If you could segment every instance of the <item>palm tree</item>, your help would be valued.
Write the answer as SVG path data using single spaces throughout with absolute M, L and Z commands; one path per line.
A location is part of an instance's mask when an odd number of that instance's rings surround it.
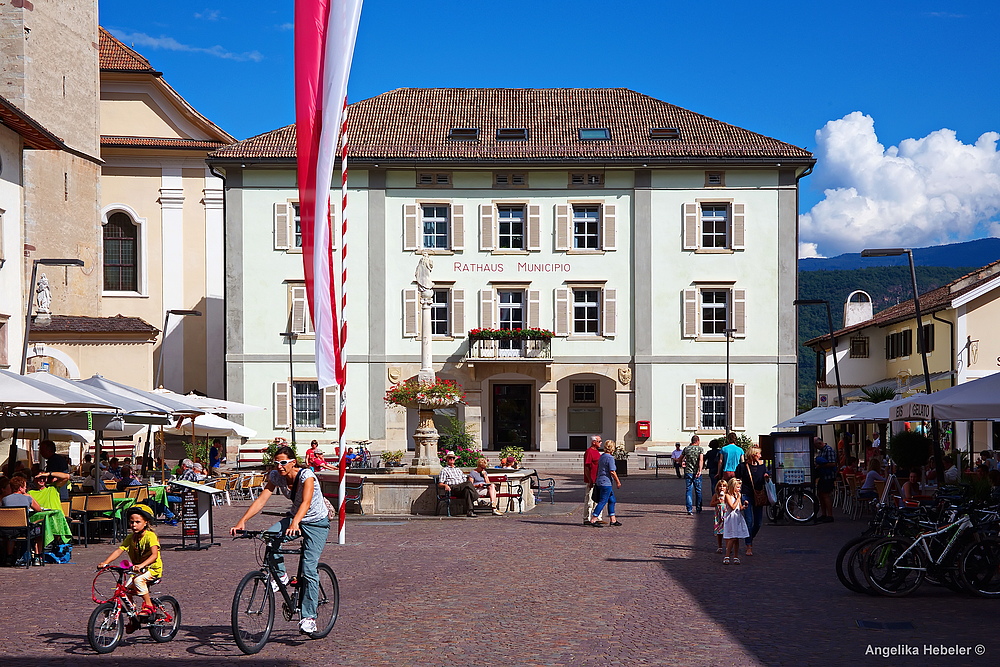
M 863 388 L 862 393 L 865 397 L 865 399 L 873 403 L 878 403 L 895 399 L 896 389 L 890 385 L 886 386 Z M 885 423 L 878 423 L 879 438 L 881 443 L 886 444 L 887 426 Z

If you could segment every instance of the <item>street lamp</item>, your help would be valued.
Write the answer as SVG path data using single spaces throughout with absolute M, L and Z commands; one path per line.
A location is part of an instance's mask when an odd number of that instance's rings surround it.
M 179 316 L 202 316 L 202 312 L 197 310 L 174 309 L 170 309 L 166 311 L 164 320 L 163 335 L 160 346 L 157 372 L 154 387 L 161 387 L 161 382 L 163 367 L 163 350 L 166 342 L 168 321 L 171 314 Z
M 731 401 L 730 378 L 730 345 L 733 333 L 737 332 L 737 328 L 727 328 L 724 330 L 726 337 L 726 372 L 725 395 L 725 427 L 727 440 L 731 429 Z
M 917 343 L 921 354 L 926 393 L 929 397 L 932 391 L 927 355 L 927 347 L 924 334 L 912 249 L 906 248 L 886 248 L 882 249 L 864 249 L 861 253 L 861 257 L 882 257 L 907 255 L 910 272 L 917 331 Z M 937 421 L 932 419 L 931 424 L 935 463 L 937 470 L 943 470 L 942 453 L 938 440 Z
M 279 333 L 280 336 L 287 338 L 289 353 L 288 357 L 289 367 L 289 381 L 290 421 L 289 419 L 290 427 L 292 448 L 295 449 L 296 445 L 295 416 L 294 391 L 293 344 L 299 333 L 292 331 Z
M 833 326 L 831 308 L 829 301 L 822 299 L 797 299 L 793 301 L 793 305 L 797 306 L 802 305 L 814 305 L 825 304 L 828 317 L 828 325 L 832 351 L 837 388 L 838 402 L 840 406 L 844 405 L 837 352 L 836 339 Z
M 20 374 L 24 375 L 26 371 L 26 364 L 28 345 L 28 340 L 30 335 L 32 320 L 32 308 L 34 303 L 36 286 L 37 270 L 38 265 L 49 266 L 75 266 L 84 267 L 84 261 L 80 259 L 42 258 L 33 260 L 31 278 L 26 311 L 25 326 Z

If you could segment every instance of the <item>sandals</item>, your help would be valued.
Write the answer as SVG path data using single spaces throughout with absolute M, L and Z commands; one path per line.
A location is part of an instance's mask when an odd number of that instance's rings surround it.
M 741 564 L 740 558 L 738 557 L 733 557 L 732 562 L 732 564 L 738 565 Z
M 723 564 L 730 564 L 730 557 L 726 556 L 723 560 Z
M 722 547 L 720 547 L 716 549 L 716 554 L 723 554 L 724 552 L 724 551 Z
M 153 606 L 148 604 L 144 604 L 138 613 L 139 616 L 152 616 L 155 614 L 155 610 Z

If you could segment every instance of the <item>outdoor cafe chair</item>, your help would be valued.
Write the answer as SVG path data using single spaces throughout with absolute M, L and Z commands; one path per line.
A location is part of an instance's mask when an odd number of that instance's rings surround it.
M 86 517 L 86 495 L 70 496 L 69 507 L 69 511 L 67 515 L 68 522 L 72 531 L 75 527 L 77 530 L 76 535 L 78 540 L 82 541 L 85 548 L 88 546 L 88 537 Z
M 85 520 L 87 525 L 85 529 L 87 536 L 91 533 L 90 526 L 95 524 L 99 527 L 103 525 L 110 526 L 112 533 L 112 540 L 116 541 L 119 533 L 118 528 L 118 521 L 114 515 L 114 506 L 112 494 L 93 494 L 85 496 L 86 502 L 86 511 Z
M 7 540 L 13 540 L 16 548 L 17 543 L 23 541 L 25 546 L 25 553 L 27 557 L 19 559 L 25 561 L 25 567 L 30 567 L 36 560 L 30 555 L 33 554 L 31 530 L 32 525 L 28 518 L 28 507 L 13 507 L 11 508 L 0 508 L 0 526 Z
M 226 492 L 230 505 L 233 498 L 239 499 L 241 479 L 241 475 L 232 475 L 227 478 L 227 490 Z
M 214 504 L 219 505 L 227 504 L 231 505 L 231 501 L 227 489 L 228 481 L 225 477 L 221 477 L 213 481 L 212 485 L 213 487 L 223 492 L 218 494 L 214 494 L 212 499 Z

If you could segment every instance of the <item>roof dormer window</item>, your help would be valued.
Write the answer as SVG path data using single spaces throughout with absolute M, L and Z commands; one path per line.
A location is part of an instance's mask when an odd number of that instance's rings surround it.
M 650 139 L 680 139 L 680 133 L 679 128 L 669 127 L 650 128 Z
M 452 140 L 465 141 L 476 141 L 479 137 L 479 128 L 451 128 L 449 132 L 448 138 Z
M 496 139 L 502 141 L 515 141 L 519 140 L 523 141 L 528 139 L 528 128 L 498 128 L 496 134 Z

